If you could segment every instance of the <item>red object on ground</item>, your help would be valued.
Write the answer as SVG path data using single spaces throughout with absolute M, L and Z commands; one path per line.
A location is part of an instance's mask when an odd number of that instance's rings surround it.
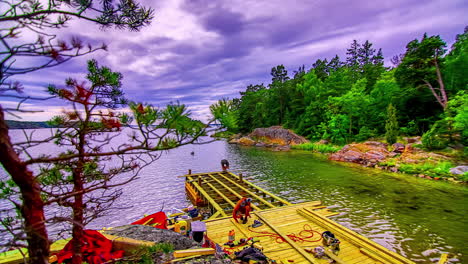
M 145 217 L 130 224 L 135 225 L 151 225 L 157 228 L 162 229 L 167 229 L 167 217 L 165 213 L 161 211 L 156 213 Z
M 124 251 L 122 250 L 112 252 L 112 242 L 97 231 L 93 230 L 84 230 L 84 239 L 82 248 L 83 260 L 90 264 L 100 264 L 114 259 L 118 259 L 123 257 Z M 72 249 L 73 238 L 66 245 L 57 255 L 58 263 L 63 263 L 65 260 L 72 259 L 73 256 Z

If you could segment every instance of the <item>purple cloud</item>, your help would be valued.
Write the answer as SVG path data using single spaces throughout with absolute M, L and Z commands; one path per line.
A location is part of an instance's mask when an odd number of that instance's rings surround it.
M 139 32 L 126 32 L 108 29 L 104 32 L 97 26 L 85 21 L 73 21 L 67 31 L 60 31 L 60 37 L 65 39 L 78 34 L 84 41 L 95 45 L 108 44 L 108 52 L 102 51 L 76 59 L 59 67 L 18 77 L 24 83 L 27 93 L 41 94 L 47 83 L 63 84 L 65 77 L 84 78 L 86 71 L 86 60 L 93 58 L 124 75 L 123 84 L 125 93 L 130 100 L 143 101 L 162 107 L 169 102 L 179 101 L 190 106 L 196 116 L 205 120 L 209 104 L 223 97 L 234 97 L 249 84 L 268 83 L 270 79 L 270 68 L 283 63 L 291 73 L 304 63 L 307 69 L 317 59 L 331 58 L 337 53 L 344 61 L 346 50 L 354 38 L 363 43 L 367 39 L 374 43 L 374 48 L 382 48 L 387 61 L 394 55 L 404 52 L 406 44 L 413 39 L 421 37 L 424 33 L 441 35 L 450 45 L 468 23 L 468 2 L 461 0 L 412 0 L 376 1 L 358 0 L 351 2 L 346 0 L 287 2 L 277 0 L 257 1 L 166 0 L 162 1 L 143 1 L 157 10 L 152 25 Z M 55 100 L 38 104 L 33 102 L 27 107 L 38 108 L 45 104 L 51 109 L 49 113 L 27 117 L 34 120 L 46 119 L 62 106 Z M 11 103 L 4 100 L 0 103 Z

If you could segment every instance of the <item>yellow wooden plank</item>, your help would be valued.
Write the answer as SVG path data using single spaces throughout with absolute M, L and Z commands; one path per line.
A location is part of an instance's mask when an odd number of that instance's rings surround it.
M 214 180 L 224 187 L 225 188 L 235 195 L 236 195 L 240 200 L 243 196 L 225 184 L 219 180 L 214 177 L 213 175 L 209 174 L 210 178 Z M 260 208 L 254 204 L 252 203 L 251 205 L 253 209 L 258 210 L 260 210 Z
M 441 258 L 439 259 L 438 264 L 445 264 L 448 260 L 448 253 L 443 253 L 442 255 L 441 253 Z
M 194 182 L 190 183 L 203 195 L 205 199 L 207 199 L 210 204 L 218 211 L 219 211 L 222 216 L 227 216 L 223 209 L 219 206 L 219 204 L 214 201 L 198 184 L 199 183 Z
M 305 258 L 312 263 L 317 263 L 310 255 L 301 248 L 296 245 L 290 238 L 283 234 L 274 226 L 269 223 L 266 218 L 264 218 L 261 214 L 257 213 L 254 214 L 259 218 L 279 235 L 288 243 L 300 254 L 304 256 L 304 258 Z
M 292 205 L 291 203 L 269 192 L 260 187 L 257 186 L 246 180 L 243 180 L 243 182 L 244 182 L 250 186 L 263 192 L 264 193 L 277 200 L 280 201 L 286 205 Z M 230 172 L 226 172 L 230 175 L 240 180 L 240 178 L 236 175 Z
M 231 179 L 221 174 L 219 174 L 219 175 L 233 184 L 246 192 L 250 194 L 250 196 L 251 196 L 257 200 L 261 201 L 264 204 L 272 208 L 275 208 L 276 206 L 267 201 L 253 192 L 242 186 L 237 183 Z
M 438 264 L 444 264 L 446 263 L 448 258 L 448 254 L 447 253 L 443 253 L 441 256 L 441 257 L 438 262 Z
M 340 236 L 345 237 L 351 242 L 361 247 L 366 248 L 370 247 L 374 248 L 373 252 L 385 259 L 391 263 L 397 263 L 396 261 L 403 263 L 410 263 L 412 264 L 415 263 L 401 256 L 396 253 L 391 251 L 384 247 L 360 235 L 355 232 L 348 229 L 331 220 L 312 211 L 306 208 L 298 209 L 298 212 L 322 225 L 326 228 L 332 229 L 335 233 L 339 233 Z
M 216 250 L 212 248 L 199 248 L 195 249 L 179 250 L 178 250 L 173 253 L 174 258 L 180 258 L 197 255 L 197 256 L 202 255 L 211 255 L 215 254 Z

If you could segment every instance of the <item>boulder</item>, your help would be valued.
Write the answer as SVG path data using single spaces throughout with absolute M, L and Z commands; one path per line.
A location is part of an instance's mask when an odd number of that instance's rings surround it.
M 252 146 L 256 144 L 256 142 L 250 138 L 248 137 L 243 137 L 238 140 L 238 144 L 246 146 Z
M 393 147 L 393 152 L 399 153 L 403 153 L 405 150 L 405 145 L 400 143 L 395 143 L 391 146 Z
M 345 146 L 339 151 L 331 155 L 328 159 L 338 161 L 358 163 L 366 166 L 373 167 L 379 162 L 384 160 L 388 157 L 392 155 L 386 148 L 387 145 L 384 143 L 372 141 L 356 144 L 350 144 Z
M 267 128 L 256 128 L 253 132 L 248 135 L 250 138 L 254 138 L 258 140 L 268 144 L 289 145 L 294 145 L 301 144 L 309 142 L 308 140 L 303 137 L 296 134 L 292 130 L 285 129 L 280 126 L 274 126 Z
M 104 233 L 112 235 L 130 238 L 134 239 L 141 240 L 149 241 L 159 243 L 164 242 L 169 243 L 173 245 L 175 250 L 188 249 L 194 247 L 200 247 L 201 245 L 193 240 L 178 233 L 173 231 L 155 228 L 150 226 L 140 225 L 126 225 L 124 226 L 116 227 L 109 230 L 105 230 Z
M 463 174 L 468 171 L 468 166 L 458 166 L 450 169 L 450 173 L 454 174 L 459 175 Z
M 273 149 L 273 151 L 290 151 L 291 149 L 292 148 L 288 145 L 284 145 L 286 146 L 278 146 Z

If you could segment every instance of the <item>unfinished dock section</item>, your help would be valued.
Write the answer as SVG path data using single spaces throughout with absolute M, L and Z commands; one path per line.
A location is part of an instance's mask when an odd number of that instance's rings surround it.
M 243 197 L 250 197 L 253 199 L 252 210 L 257 211 L 291 205 L 291 203 L 243 179 L 242 174 L 236 175 L 230 172 L 216 172 L 192 174 L 190 170 L 188 174 L 181 177 L 185 177 L 185 185 L 187 196 L 195 206 L 206 206 L 211 209 L 212 215 L 210 219 L 221 217 L 230 216 L 236 203 Z

